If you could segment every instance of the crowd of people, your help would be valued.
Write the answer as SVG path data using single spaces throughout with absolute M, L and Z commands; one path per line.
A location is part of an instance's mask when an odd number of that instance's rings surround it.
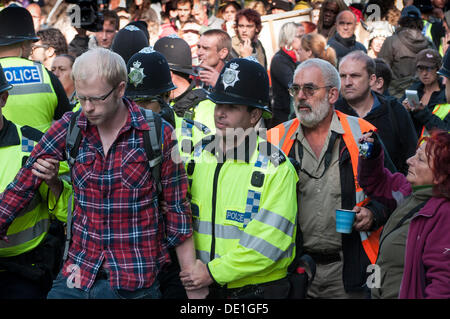
M 55 299 L 78 298 L 214 299 L 363 298 L 450 298 L 450 105 L 450 4 L 445 0 L 371 0 L 365 1 L 323 0 L 258 0 L 254 1 L 214 0 L 111 0 L 97 7 L 97 1 L 72 3 L 49 0 L 2 1 L 0 20 L 0 192 L 0 299 L 42 298 Z M 261 39 L 266 14 L 278 19 L 289 18 L 277 31 L 277 39 Z M 336 210 L 353 211 L 354 220 L 350 234 L 336 231 Z M 278 49 L 270 57 L 265 43 L 275 43 Z M 76 17 L 87 12 L 92 19 Z

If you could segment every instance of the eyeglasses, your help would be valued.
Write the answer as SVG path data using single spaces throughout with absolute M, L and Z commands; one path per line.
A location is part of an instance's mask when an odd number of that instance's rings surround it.
M 304 95 L 308 98 L 313 96 L 314 95 L 316 90 L 318 90 L 322 88 L 330 88 L 333 86 L 327 86 L 319 87 L 309 83 L 302 86 L 301 86 L 297 84 L 292 84 L 288 90 L 289 90 L 290 95 L 294 97 L 298 96 L 299 92 L 302 91 Z
M 435 67 L 431 67 L 425 66 L 419 65 L 421 66 L 417 66 L 417 68 L 416 68 L 418 72 L 422 72 L 425 71 L 430 72 L 434 72 L 438 69 Z
M 79 96 L 77 93 L 77 97 L 79 101 L 84 103 L 84 102 L 88 101 L 92 103 L 97 103 L 101 101 L 105 101 L 117 87 L 118 86 L 114 86 L 109 93 L 105 94 L 104 96 L 98 97 L 87 97 Z

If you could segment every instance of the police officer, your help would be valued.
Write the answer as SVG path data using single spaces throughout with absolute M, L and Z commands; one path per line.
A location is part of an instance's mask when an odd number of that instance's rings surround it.
M 59 269 L 62 256 L 62 243 L 50 232 L 51 220 L 54 216 L 64 223 L 67 217 L 67 200 L 71 193 L 71 188 L 69 184 L 58 179 L 58 162 L 51 159 L 36 161 L 33 173 L 36 177 L 44 180 L 31 204 L 22 211 L 17 218 L 13 220 L 8 229 L 6 238 L 0 238 L 0 299 L 45 298 Z M 35 143 L 42 137 L 42 132 L 27 126 L 19 126 L 3 117 L 1 110 L 7 102 L 12 87 L 6 79 L 2 67 L 0 67 L 0 188 L 1 193 L 8 186 L 13 189 L 15 184 L 10 184 L 21 167 L 27 165 L 26 161 Z M 4 197 L 0 194 L 0 200 Z
M 4 70 L 6 78 L 14 87 L 9 91 L 10 96 L 6 105 L 3 110 L 4 115 L 10 120 L 19 125 L 29 125 L 43 132 L 49 128 L 53 120 L 58 120 L 66 112 L 72 110 L 64 90 L 58 78 L 44 67 L 41 63 L 28 60 L 34 42 L 39 40 L 35 32 L 31 15 L 26 9 L 16 6 L 9 6 L 0 12 L 0 63 Z
M 207 100 L 205 90 L 195 89 L 195 84 L 191 77 L 195 74 L 192 65 L 192 58 L 190 48 L 186 41 L 175 35 L 161 38 L 154 44 L 154 49 L 164 55 L 168 62 L 171 72 L 172 80 L 177 88 L 171 92 L 171 104 L 176 114 L 176 126 L 180 126 L 181 119 L 185 118 L 197 121 L 208 127 L 211 132 L 214 132 L 214 103 Z
M 174 111 L 168 105 L 170 97 L 170 92 L 176 88 L 172 81 L 168 64 L 164 56 L 150 47 L 145 47 L 138 52 L 131 56 L 127 64 L 128 80 L 125 95 L 129 98 L 133 100 L 141 107 L 152 110 L 153 112 L 158 113 L 168 122 L 175 127 Z
M 210 285 L 210 298 L 287 298 L 290 286 L 287 277 L 287 269 L 294 257 L 296 226 L 296 185 L 298 178 L 294 168 L 282 152 L 257 135 L 255 128 L 261 117 L 269 118 L 271 113 L 268 107 L 269 101 L 269 83 L 267 72 L 259 63 L 245 59 L 233 59 L 225 65 L 213 90 L 207 97 L 216 104 L 214 114 L 216 134 L 208 136 L 196 145 L 191 159 L 187 165 L 187 173 L 192 182 L 190 189 L 192 211 L 194 218 L 194 239 L 198 260 L 191 270 L 180 273 L 181 280 L 187 290 L 203 287 Z
M 114 38 L 111 48 L 112 51 L 118 53 L 124 60 L 127 64 L 132 55 L 138 52 L 145 47 L 147 47 L 149 44 L 148 38 L 146 37 L 144 32 L 135 25 L 126 25 L 123 29 L 119 30 Z

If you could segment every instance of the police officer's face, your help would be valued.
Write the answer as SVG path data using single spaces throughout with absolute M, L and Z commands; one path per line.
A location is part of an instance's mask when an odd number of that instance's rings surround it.
M 241 129 L 246 130 L 250 128 L 255 126 L 261 117 L 262 111 L 259 109 L 254 108 L 249 113 L 248 107 L 243 105 L 233 104 L 216 104 L 214 115 L 216 128 L 219 135 L 225 136 L 235 134 L 237 129 Z

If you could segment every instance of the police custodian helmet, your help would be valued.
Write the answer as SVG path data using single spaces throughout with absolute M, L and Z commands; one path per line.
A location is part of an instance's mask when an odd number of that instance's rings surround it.
M 5 46 L 21 42 L 28 40 L 31 40 L 35 42 L 39 40 L 35 32 L 32 17 L 30 13 L 24 8 L 16 6 L 10 6 L 0 11 L 0 46 Z
M 11 86 L 6 79 L 2 66 L 0 64 L 0 93 L 1 93 L 12 88 L 12 84 Z
M 442 65 L 441 69 L 437 72 L 438 74 L 450 79 L 450 50 L 447 50 L 444 56 Z
M 216 104 L 236 104 L 249 106 L 262 109 L 264 119 L 271 118 L 272 114 L 269 108 L 269 81 L 267 73 L 263 66 L 257 62 L 244 58 L 237 58 L 227 62 L 220 74 L 217 82 L 212 91 L 208 94 L 208 98 Z
M 172 81 L 168 63 L 165 57 L 160 53 L 154 50 L 150 47 L 146 47 L 133 55 L 129 60 L 127 64 L 128 81 L 125 93 L 126 96 L 131 99 L 154 97 L 177 88 Z
M 176 71 L 191 75 L 194 75 L 194 71 L 192 67 L 192 55 L 190 47 L 187 42 L 176 35 L 172 35 L 164 37 L 157 40 L 154 45 L 154 49 L 162 54 L 167 60 L 169 64 L 170 70 Z

